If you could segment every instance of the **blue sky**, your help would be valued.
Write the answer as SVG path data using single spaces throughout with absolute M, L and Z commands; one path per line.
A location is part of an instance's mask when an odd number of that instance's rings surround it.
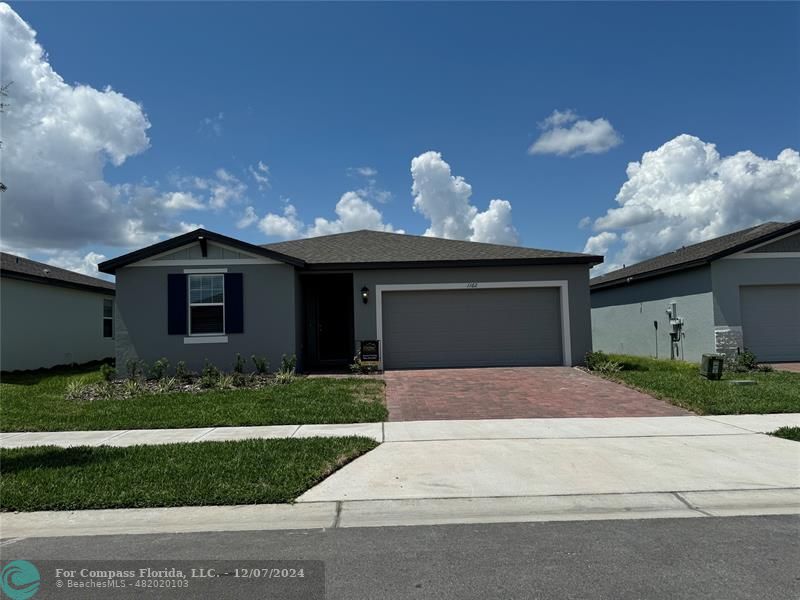
M 268 213 L 284 218 L 287 205 L 294 207 L 295 230 L 304 235 L 317 216 L 335 221 L 334 207 L 344 193 L 355 190 L 396 229 L 419 234 L 431 227 L 437 208 L 413 210 L 411 159 L 435 150 L 451 170 L 472 185 L 471 205 L 484 212 L 493 198 L 508 201 L 517 242 L 527 246 L 582 251 L 591 235 L 609 234 L 587 250 L 608 250 L 611 264 L 762 220 L 800 218 L 797 165 L 793 159 L 776 166 L 778 154 L 800 141 L 800 4 L 764 4 L 610 4 L 476 3 L 237 4 L 209 3 L 25 3 L 11 6 L 35 31 L 53 69 L 70 85 L 83 84 L 102 92 L 106 86 L 141 105 L 149 124 L 149 148 L 126 149 L 119 167 L 103 158 L 102 176 L 109 187 L 146 184 L 161 194 L 186 189 L 190 178 L 212 179 L 219 168 L 243 185 L 223 208 L 180 211 L 174 218 L 262 244 L 276 238 L 258 224 Z M 679 140 L 663 159 L 716 146 L 719 157 L 697 183 L 701 188 L 719 176 L 715 170 L 738 153 L 750 150 L 771 180 L 790 178 L 771 192 L 777 200 L 761 211 L 757 192 L 741 195 L 736 180 L 722 179 L 734 198 L 696 219 L 690 204 L 666 218 L 658 203 L 672 203 L 667 193 L 683 175 L 669 172 L 671 163 L 652 169 L 665 179 L 648 191 L 646 183 L 638 182 L 630 204 L 651 203 L 657 216 L 643 224 L 629 218 L 612 223 L 594 221 L 616 206 L 615 198 L 630 175 L 625 167 L 683 134 L 695 136 L 698 142 Z M 576 113 L 562 127 L 604 119 L 617 135 L 617 142 L 595 153 L 532 154 L 527 150 L 545 130 L 538 125 L 556 110 Z M 80 269 L 76 259 L 90 251 L 110 258 L 136 244 L 83 232 L 70 239 L 29 237 L 2 231 L 8 247 Z M 250 205 L 257 220 L 244 229 L 235 226 Z M 364 177 L 351 169 L 368 166 L 378 173 Z M 270 179 L 267 187 L 252 177 L 251 169 Z M 716 202 L 700 193 L 693 203 Z M 436 203 L 436 188 L 425 197 Z M 622 240 L 625 233 L 645 240 Z M 3 210 L 15 211 L 12 199 Z M 259 160 L 269 171 L 257 171 Z

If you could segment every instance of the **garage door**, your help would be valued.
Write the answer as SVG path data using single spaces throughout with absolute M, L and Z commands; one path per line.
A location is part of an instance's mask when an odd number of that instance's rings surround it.
M 558 288 L 506 288 L 500 289 L 472 289 L 421 291 L 387 291 L 382 294 L 383 318 L 384 367 L 388 369 L 443 367 L 554 365 L 563 364 L 561 331 L 560 292 Z
M 776 285 L 774 286 L 744 286 L 740 288 L 740 299 L 744 344 L 749 349 L 762 361 L 800 361 L 800 285 Z

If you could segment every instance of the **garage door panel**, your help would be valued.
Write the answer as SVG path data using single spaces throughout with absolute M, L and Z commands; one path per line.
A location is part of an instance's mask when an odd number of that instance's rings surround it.
M 513 288 L 509 289 L 484 289 L 384 292 L 383 297 L 383 321 L 384 361 L 386 368 L 551 365 L 562 364 L 560 293 L 557 288 Z
M 740 288 L 740 301 L 744 342 L 745 347 L 754 352 L 760 361 L 793 361 L 800 360 L 800 285 L 766 285 L 764 286 L 744 286 Z

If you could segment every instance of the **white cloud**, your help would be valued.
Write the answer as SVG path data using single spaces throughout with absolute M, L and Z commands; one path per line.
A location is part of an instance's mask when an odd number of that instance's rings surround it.
M 246 228 L 250 226 L 257 221 L 258 221 L 258 217 L 255 210 L 253 206 L 247 206 L 244 213 L 241 218 L 237 221 L 236 226 L 237 228 L 242 229 Z
M 592 223 L 592 218 L 588 216 L 585 216 L 579 220 L 578 227 L 581 229 L 585 229 L 591 225 Z
M 333 220 L 317 217 L 314 222 L 313 226 L 309 227 L 306 235 L 311 236 L 325 235 L 365 229 L 379 231 L 396 232 L 391 224 L 384 224 L 381 212 L 355 191 L 349 191 L 342 195 L 335 208 L 337 219 Z
M 224 112 L 219 112 L 217 115 L 204 118 L 201 123 L 201 131 L 212 133 L 218 137 L 222 135 L 223 131 Z
M 538 126 L 544 131 L 528 150 L 529 154 L 548 154 L 576 156 L 582 154 L 597 154 L 606 152 L 622 142 L 622 138 L 615 130 L 608 120 L 601 118 L 593 120 L 579 119 L 578 115 L 572 110 L 560 111 L 554 110 L 552 114 L 542 121 Z
M 106 182 L 104 171 L 108 166 L 118 166 L 149 147 L 148 131 L 150 124 L 140 105 L 108 87 L 100 90 L 84 85 L 69 85 L 53 70 L 42 47 L 36 42 L 36 33 L 6 4 L 0 4 L 0 35 L 2 42 L 0 69 L 4 81 L 13 81 L 7 101 L 10 106 L 3 115 L 3 182 L 9 187 L 2 195 L 2 217 L 0 231 L 4 244 L 17 250 L 45 248 L 72 251 L 90 244 L 124 247 L 138 247 L 181 231 L 180 211 L 200 209 L 200 201 L 196 196 L 174 194 L 152 186 L 129 184 L 114 185 Z
M 556 127 L 578 120 L 578 115 L 571 108 L 564 111 L 560 111 L 556 109 L 546 118 L 538 124 L 540 129 L 544 130 Z
M 450 165 L 444 161 L 440 152 L 429 151 L 411 159 L 412 189 L 414 196 L 414 209 L 430 220 L 430 225 L 423 235 L 446 238 L 515 245 L 519 243 L 518 236 L 511 222 L 511 204 L 504 200 L 492 200 L 488 210 L 482 213 L 469 202 L 472 192 L 471 186 L 460 176 L 452 175 Z
M 105 255 L 93 252 L 89 252 L 82 256 L 77 252 L 63 252 L 49 259 L 48 264 L 93 277 L 101 277 L 108 280 L 110 277 L 99 272 L 97 267 L 98 263 L 105 261 L 107 257 Z
M 347 169 L 348 175 L 352 176 L 356 175 L 364 177 L 373 177 L 377 176 L 378 172 L 375 168 L 368 166 L 364 166 L 360 167 L 351 167 Z
M 603 255 L 603 256 L 607 253 L 610 246 L 618 239 L 618 235 L 613 232 L 604 231 L 588 238 L 583 251 L 588 254 Z
M 206 208 L 206 207 L 201 200 L 191 193 L 183 192 L 172 192 L 164 194 L 164 207 L 170 210 L 174 210 L 178 211 L 183 210 L 201 210 Z
M 251 165 L 248 169 L 251 175 L 256 182 L 259 190 L 267 190 L 270 186 L 270 178 L 269 180 L 270 173 L 269 166 L 259 160 L 255 167 Z
M 304 226 L 302 222 L 297 217 L 297 213 L 295 207 L 291 204 L 287 204 L 284 208 L 282 215 L 268 213 L 264 218 L 259 221 L 258 226 L 261 231 L 268 236 L 275 237 L 282 239 L 288 239 L 300 237 L 301 232 Z
M 767 221 L 788 221 L 800 219 L 800 154 L 794 149 L 785 149 L 774 159 L 760 157 L 750 151 L 742 151 L 730 156 L 721 156 L 714 145 L 693 136 L 684 134 L 643 155 L 641 161 L 629 163 L 627 170 L 628 180 L 623 184 L 616 197 L 616 206 L 594 221 L 594 228 L 602 235 L 620 229 L 619 246 L 604 270 L 610 270 L 614 265 L 629 264 L 690 244 L 706 240 Z M 598 244 L 593 236 L 586 244 Z

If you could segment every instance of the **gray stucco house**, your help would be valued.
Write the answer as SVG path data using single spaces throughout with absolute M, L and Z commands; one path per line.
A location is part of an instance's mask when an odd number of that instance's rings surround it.
M 221 368 L 230 368 L 236 352 L 249 359 L 252 354 L 266 357 L 275 368 L 283 354 L 296 354 L 301 370 L 341 368 L 351 363 L 361 341 L 378 341 L 381 366 L 388 369 L 435 367 L 530 365 L 570 365 L 581 362 L 591 347 L 589 269 L 603 258 L 589 255 L 368 231 L 359 231 L 259 246 L 200 229 L 102 263 L 99 270 L 117 276 L 116 356 L 119 369 L 131 358 L 151 363 L 163 355 L 174 365 L 180 359 L 197 371 L 207 359 Z
M 769 222 L 671 252 L 591 279 L 592 328 L 594 349 L 637 355 L 698 361 L 703 353 L 720 352 L 731 356 L 746 348 L 754 352 L 760 361 L 800 361 L 800 220 L 789 223 Z
M 113 357 L 115 351 L 113 322 L 115 290 L 113 283 L 10 254 L 0 252 L 0 370 L 7 371 L 47 368 L 59 365 L 88 362 Z

